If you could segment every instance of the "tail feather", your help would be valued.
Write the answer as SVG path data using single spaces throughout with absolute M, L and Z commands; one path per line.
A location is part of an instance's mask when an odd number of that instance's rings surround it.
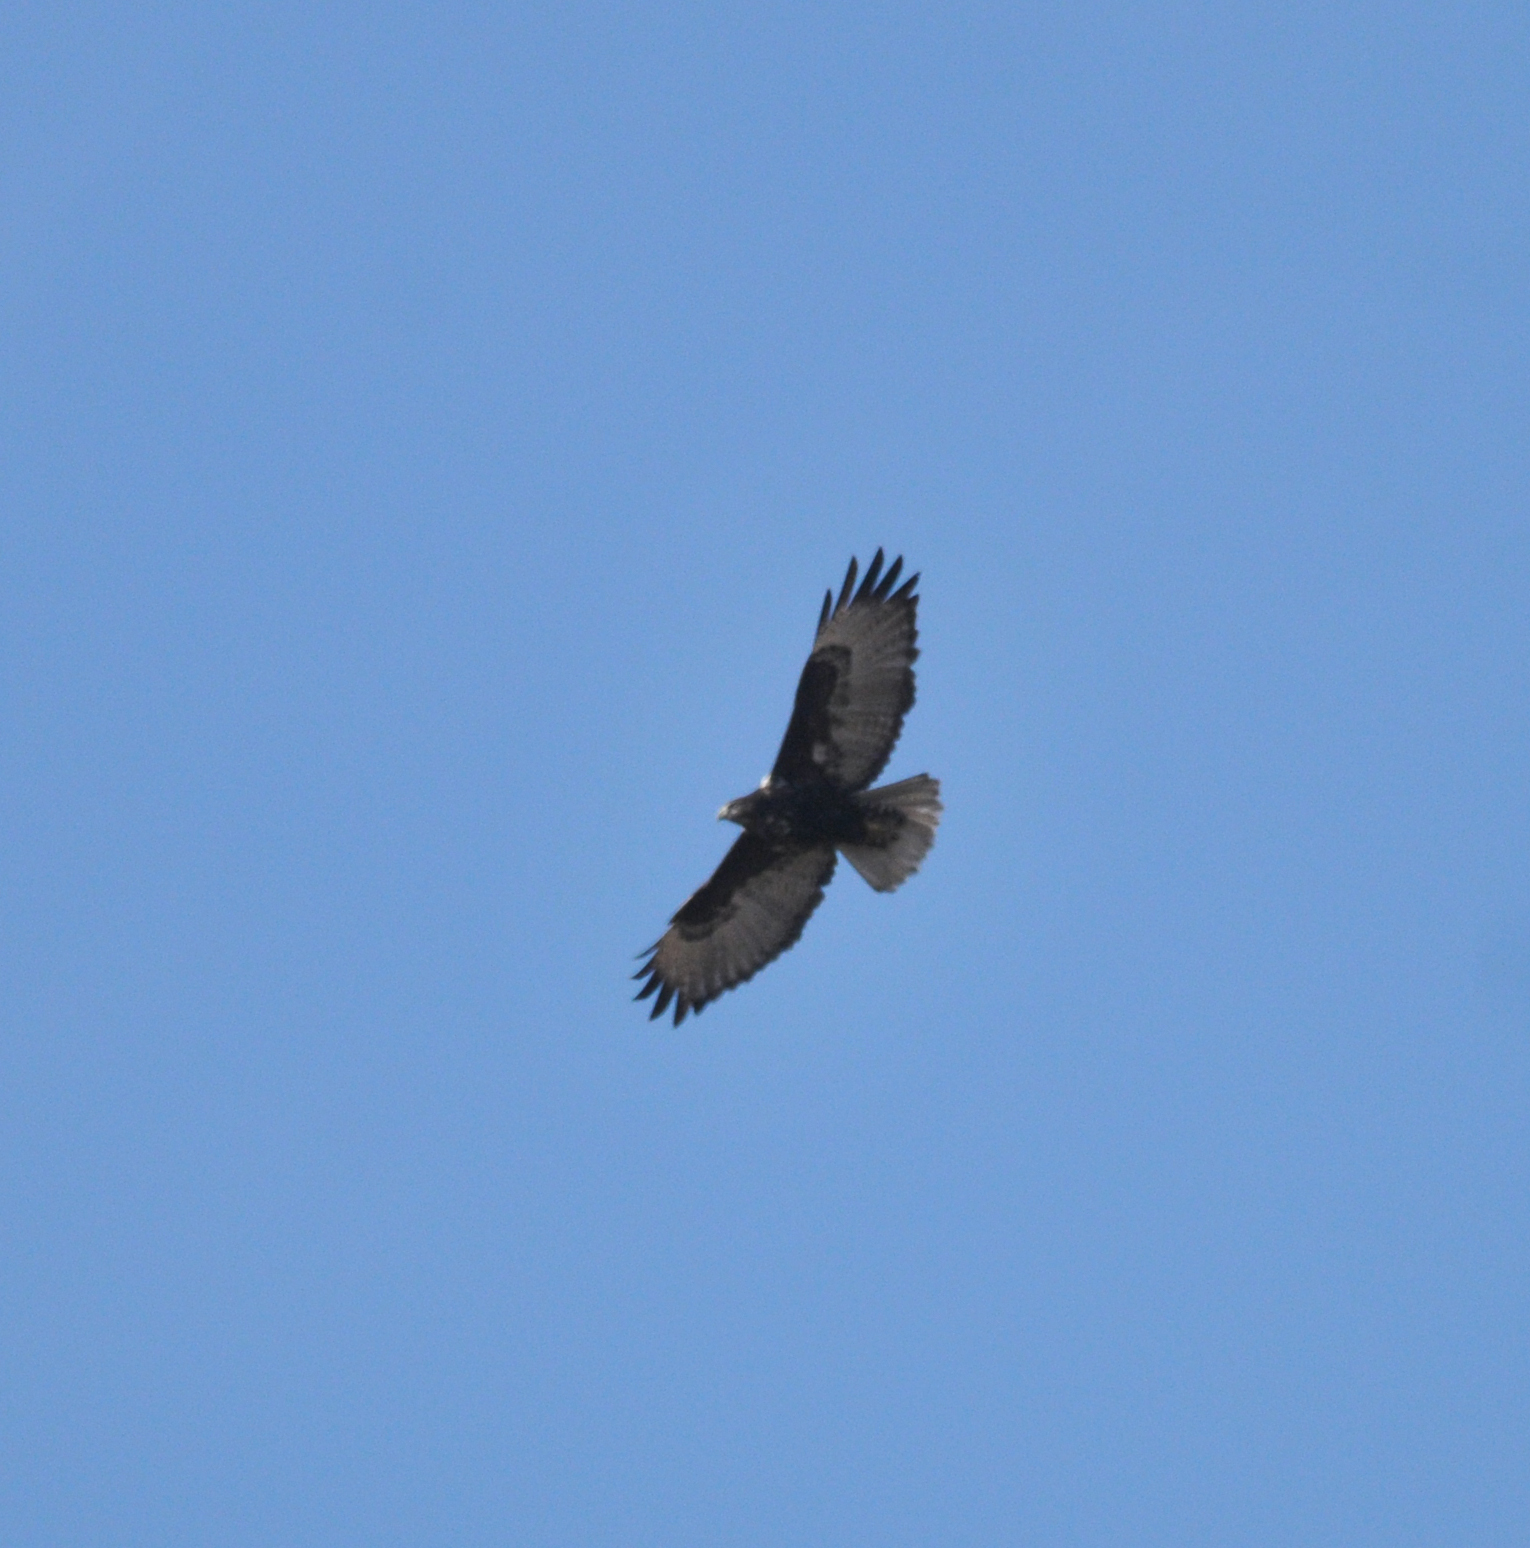
M 847 859 L 875 890 L 892 892 L 919 868 L 932 846 L 942 811 L 939 782 L 925 773 L 879 788 L 863 792 L 855 798 L 866 811 L 872 843 L 839 846 Z

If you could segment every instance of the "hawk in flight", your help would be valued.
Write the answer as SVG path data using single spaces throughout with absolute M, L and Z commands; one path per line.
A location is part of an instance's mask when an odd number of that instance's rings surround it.
M 889 759 L 915 695 L 917 573 L 894 590 L 901 571 L 901 557 L 884 570 L 880 548 L 856 590 L 857 563 L 853 557 L 836 603 L 832 590 L 824 598 L 813 648 L 801 676 L 790 721 L 774 766 L 756 791 L 727 803 L 717 814 L 744 829 L 711 878 L 682 906 L 659 941 L 642 955 L 640 1000 L 657 993 L 651 1020 L 674 1005 L 674 1025 L 752 976 L 795 943 L 821 899 L 841 852 L 874 889 L 890 893 L 918 868 L 933 844 L 942 809 L 939 782 L 925 773 L 875 789 L 869 788 Z

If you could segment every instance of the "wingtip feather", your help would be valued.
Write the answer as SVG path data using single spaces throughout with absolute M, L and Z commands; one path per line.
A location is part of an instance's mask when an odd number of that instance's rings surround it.
M 845 580 L 835 609 L 836 613 L 845 608 L 852 594 L 858 570 L 858 564 L 856 558 L 852 556 L 848 568 Z
M 867 569 L 856 599 L 862 601 L 874 595 L 876 586 L 884 561 L 884 551 L 880 546 Z

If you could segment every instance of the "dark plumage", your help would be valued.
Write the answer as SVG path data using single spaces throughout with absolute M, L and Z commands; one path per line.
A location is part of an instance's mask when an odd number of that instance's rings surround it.
M 878 789 L 867 788 L 885 767 L 915 696 L 917 574 L 893 590 L 903 566 L 899 557 L 884 572 L 880 548 L 856 591 L 857 563 L 853 557 L 837 601 L 826 593 L 812 651 L 801 675 L 791 718 L 773 769 L 757 790 L 728 804 L 717 814 L 745 829 L 712 876 L 677 912 L 664 936 L 642 955 L 640 1000 L 657 993 L 653 1019 L 674 1004 L 674 1024 L 747 979 L 795 943 L 823 895 L 841 852 L 878 891 L 893 891 L 916 870 L 931 846 L 942 809 L 937 781 L 924 773 Z

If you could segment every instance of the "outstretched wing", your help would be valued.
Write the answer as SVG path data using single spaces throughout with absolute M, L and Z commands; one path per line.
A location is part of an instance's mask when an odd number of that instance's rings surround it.
M 883 552 L 879 548 L 858 591 L 853 591 L 858 567 L 853 557 L 837 603 L 826 593 L 813 650 L 799 681 L 793 713 L 772 774 L 798 784 L 821 777 L 849 792 L 866 788 L 885 767 L 915 696 L 913 664 L 918 655 L 916 644 L 917 574 L 893 591 L 903 561 L 898 557 L 882 575 Z
M 783 851 L 747 831 L 734 844 L 710 880 L 674 915 L 669 929 L 645 955 L 647 959 L 634 977 L 648 980 L 635 998 L 641 1000 L 659 990 L 650 1019 L 658 1018 L 674 1000 L 674 1024 L 678 1026 L 688 1011 L 699 1013 L 707 1003 L 746 980 L 796 942 L 832 876 L 837 858 L 832 846 Z

